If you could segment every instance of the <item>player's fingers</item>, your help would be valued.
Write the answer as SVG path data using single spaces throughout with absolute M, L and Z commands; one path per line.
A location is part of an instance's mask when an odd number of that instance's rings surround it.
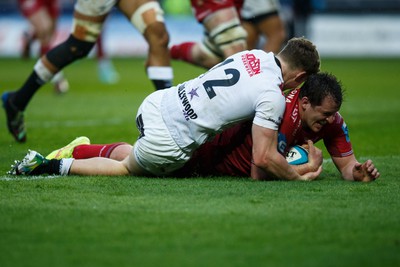
M 315 147 L 312 141 L 310 140 L 308 140 L 307 143 L 309 153 L 314 154 L 315 152 Z
M 360 170 L 361 169 L 363 165 L 362 164 L 357 162 L 358 163 L 355 163 L 354 167 L 356 170 Z
M 309 147 L 309 149 L 314 147 L 313 141 L 311 140 L 307 140 L 307 144 Z

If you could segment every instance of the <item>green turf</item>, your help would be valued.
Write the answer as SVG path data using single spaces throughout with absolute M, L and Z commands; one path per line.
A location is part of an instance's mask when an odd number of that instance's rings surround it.
M 95 60 L 83 60 L 66 69 L 72 90 L 64 96 L 56 96 L 48 85 L 40 90 L 27 109 L 28 143 L 17 145 L 6 131 L 4 112 L 0 117 L 0 266 L 230 266 L 400 266 L 400 183 L 398 179 L 400 154 L 398 139 L 400 111 L 400 91 L 395 85 L 400 71 L 400 59 L 323 59 L 322 69 L 334 73 L 344 83 L 346 95 L 341 114 L 345 117 L 357 157 L 363 160 L 372 158 L 383 175 L 375 182 L 367 184 L 342 181 L 329 159 L 324 164 L 324 172 L 316 182 L 257 182 L 242 178 L 149 179 L 137 177 L 79 177 L 11 178 L 5 174 L 13 160 L 22 158 L 29 148 L 46 153 L 67 143 L 78 135 L 88 135 L 95 144 L 122 141 L 134 142 L 137 136 L 133 120 L 139 104 L 145 96 L 153 91 L 152 86 L 144 76 L 144 59 L 116 59 L 114 63 L 121 75 L 120 83 L 112 86 L 100 84 L 97 79 Z M 22 61 L 15 59 L 0 59 L 0 91 L 18 88 L 30 72 L 34 61 Z M 202 72 L 199 68 L 175 62 L 175 83 L 183 81 Z

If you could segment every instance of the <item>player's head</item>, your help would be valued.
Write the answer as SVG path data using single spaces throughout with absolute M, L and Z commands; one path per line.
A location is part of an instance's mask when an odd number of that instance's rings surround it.
M 284 75 L 285 89 L 290 88 L 294 88 L 296 87 L 306 80 L 307 77 L 312 74 L 318 73 L 320 68 L 320 57 L 315 45 L 310 41 L 302 37 L 300 38 L 293 38 L 289 40 L 282 50 L 278 53 L 277 57 L 283 61 L 282 63 L 286 66 L 283 75 Z
M 343 100 L 343 90 L 341 84 L 336 77 L 328 73 L 317 73 L 309 76 L 309 77 L 301 88 L 299 93 L 300 115 L 302 120 L 303 126 L 310 128 L 312 131 L 317 132 L 327 123 L 333 123 L 337 112 L 340 108 Z

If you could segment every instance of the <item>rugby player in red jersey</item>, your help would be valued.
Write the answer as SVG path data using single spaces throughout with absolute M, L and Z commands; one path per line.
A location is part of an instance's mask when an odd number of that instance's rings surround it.
M 333 162 L 345 180 L 358 181 L 372 181 L 378 178 L 380 174 L 370 159 L 360 164 L 354 154 L 350 140 L 346 123 L 338 111 L 342 102 L 342 88 L 334 76 L 324 73 L 319 73 L 309 77 L 303 86 L 290 92 L 286 97 L 286 108 L 283 120 L 279 132 L 278 149 L 284 156 L 293 145 L 303 145 L 310 141 L 314 143 L 323 140 L 325 146 L 331 157 Z M 200 175 L 214 175 L 249 176 L 251 171 L 252 140 L 251 133 L 251 123 L 247 122 L 235 126 L 216 136 L 212 141 L 205 144 L 196 151 L 196 155 L 181 171 L 182 176 L 192 173 Z M 294 166 L 300 174 L 309 171 L 310 163 Z
M 21 13 L 29 22 L 32 29 L 29 31 L 25 31 L 23 35 L 22 56 L 24 58 L 29 58 L 32 44 L 35 40 L 39 40 L 40 48 L 39 54 L 42 56 L 46 54 L 51 48 L 55 40 L 57 22 L 60 12 L 60 5 L 59 1 L 53 0 L 18 0 L 17 3 Z M 61 71 L 52 78 L 51 82 L 56 93 L 63 93 L 69 90 L 69 84 L 62 71 Z

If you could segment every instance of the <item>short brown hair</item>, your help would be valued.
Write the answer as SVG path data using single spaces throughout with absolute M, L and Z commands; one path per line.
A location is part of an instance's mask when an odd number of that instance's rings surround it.
M 319 72 L 320 68 L 320 57 L 315 45 L 310 41 L 303 37 L 296 37 L 289 40 L 282 50 L 277 54 L 284 59 L 289 65 L 289 69 L 297 69 L 304 70 L 308 74 L 314 74 Z
M 325 72 L 321 72 L 316 74 L 311 74 L 300 89 L 299 97 L 301 98 L 305 96 L 309 99 L 310 103 L 313 107 L 322 105 L 323 100 L 327 97 L 331 97 L 339 109 L 343 101 L 343 95 L 344 91 L 341 83 L 335 76 L 329 73 Z

